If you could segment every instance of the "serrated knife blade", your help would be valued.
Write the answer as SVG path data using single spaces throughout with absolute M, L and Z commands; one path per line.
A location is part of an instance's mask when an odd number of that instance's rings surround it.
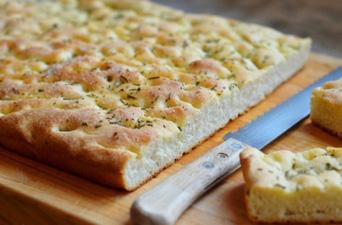
M 300 92 L 254 120 L 236 132 L 229 133 L 224 136 L 225 141 L 182 169 L 136 199 L 131 209 L 131 219 L 133 224 L 146 225 L 170 225 L 174 224 L 182 213 L 199 197 L 209 189 L 234 171 L 239 167 L 239 155 L 242 151 L 250 146 L 260 149 L 262 149 L 271 142 L 308 116 L 310 111 L 310 97 L 313 89 L 322 85 L 328 81 L 337 79 L 342 77 L 342 67 L 339 68 L 307 87 Z

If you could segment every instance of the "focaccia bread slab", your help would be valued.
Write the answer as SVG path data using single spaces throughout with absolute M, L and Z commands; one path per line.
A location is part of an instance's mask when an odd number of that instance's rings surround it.
M 241 164 L 246 184 L 245 198 L 248 214 L 253 221 L 267 223 L 303 223 L 308 224 L 319 223 L 342 222 L 342 148 L 337 148 L 329 147 L 325 149 L 318 148 L 296 153 L 284 150 L 272 152 L 269 154 L 265 154 L 258 150 L 253 148 L 244 151 L 241 155 Z
M 296 72 L 306 61 L 310 47 L 310 40 L 283 34 L 272 29 L 209 15 L 192 15 L 144 1 L 87 0 L 73 1 L 69 0 L 51 1 L 0 1 L 0 120 L 0 143 L 8 148 L 46 163 L 83 176 L 99 183 L 131 190 L 138 186 L 210 135 L 216 130 L 261 100 L 277 86 Z
M 327 130 L 336 135 L 342 138 L 342 79 L 334 81 L 328 82 L 321 87 L 314 90 L 312 94 L 311 101 L 311 118 L 312 122 Z

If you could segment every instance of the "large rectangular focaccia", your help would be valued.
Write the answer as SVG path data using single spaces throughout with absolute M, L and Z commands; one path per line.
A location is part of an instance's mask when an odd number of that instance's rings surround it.
M 297 223 L 312 224 L 320 223 L 324 224 L 336 222 L 340 224 L 342 221 L 342 148 L 337 148 L 329 147 L 325 149 L 318 148 L 296 153 L 286 150 L 276 151 L 269 154 L 265 154 L 258 150 L 253 148 L 244 151 L 241 155 L 241 164 L 246 184 L 246 193 L 245 197 L 248 214 L 253 221 L 272 224 L 277 223 Z
M 0 1 L 0 142 L 8 148 L 43 162 L 80 175 L 100 183 L 131 190 L 138 186 L 227 123 L 261 100 L 277 86 L 296 72 L 306 61 L 310 47 L 310 40 L 283 34 L 272 29 L 209 15 L 193 15 L 145 1 L 97 0 L 23 1 Z

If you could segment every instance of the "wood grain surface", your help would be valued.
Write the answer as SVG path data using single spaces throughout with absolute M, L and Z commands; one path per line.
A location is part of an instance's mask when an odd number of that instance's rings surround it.
M 0 148 L 0 224 L 23 224 L 27 225 L 50 224 L 130 224 L 129 209 L 136 197 L 202 154 L 221 142 L 224 134 L 229 131 L 235 130 L 286 99 L 317 79 L 342 64 L 342 61 L 324 56 L 312 55 L 309 61 L 300 72 L 280 87 L 257 106 L 249 110 L 246 114 L 231 122 L 224 128 L 220 130 L 210 138 L 174 164 L 162 172 L 155 178 L 137 190 L 132 193 L 105 188 L 87 181 L 17 155 Z M 250 224 L 246 215 L 243 199 L 243 181 L 241 172 L 237 171 L 209 192 L 199 200 L 182 216 L 177 224 L 208 224 L 212 225 L 225 224 Z M 342 141 L 311 124 L 308 119 L 288 132 L 266 148 L 266 152 L 282 149 L 288 149 L 299 151 L 318 146 L 342 146 Z

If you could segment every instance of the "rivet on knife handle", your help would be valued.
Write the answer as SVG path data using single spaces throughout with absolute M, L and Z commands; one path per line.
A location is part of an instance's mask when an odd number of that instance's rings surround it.
M 174 224 L 182 213 L 201 195 L 215 184 L 234 171 L 239 167 L 239 153 L 248 146 L 232 138 L 227 140 L 187 166 L 174 174 L 161 183 L 139 197 L 134 203 L 131 209 L 131 219 L 134 225 L 169 225 Z

